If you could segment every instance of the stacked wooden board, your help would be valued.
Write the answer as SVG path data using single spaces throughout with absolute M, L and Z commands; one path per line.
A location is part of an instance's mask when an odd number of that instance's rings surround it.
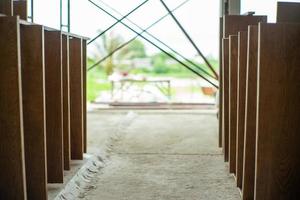
M 82 159 L 86 146 L 85 111 L 85 91 L 86 46 L 87 38 L 64 32 L 25 21 L 27 8 L 26 1 L 14 1 L 6 0 L 0 2 L 0 42 L 1 46 L 0 53 L 1 66 L 0 93 L 0 169 L 0 199 L 47 199 L 47 183 L 64 183 L 64 170 L 70 170 L 70 159 Z
M 300 191 L 298 187 L 300 183 L 300 127 L 299 120 L 300 96 L 298 91 L 300 87 L 300 14 L 300 3 L 278 3 L 277 23 L 267 23 L 267 16 L 223 15 L 222 61 L 222 105 L 222 127 L 220 133 L 222 137 L 222 145 L 225 161 L 229 163 L 229 172 L 235 175 L 237 186 L 241 191 L 242 199 L 249 200 L 255 199 L 259 200 L 288 199 L 300 199 Z

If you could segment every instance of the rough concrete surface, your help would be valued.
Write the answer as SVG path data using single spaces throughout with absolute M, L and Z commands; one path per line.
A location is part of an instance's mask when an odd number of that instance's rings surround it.
M 138 114 L 125 130 L 123 130 L 118 140 L 114 140 L 110 145 L 112 150 L 110 154 L 110 161 L 99 176 L 95 189 L 89 192 L 86 199 L 93 200 L 189 200 L 236 200 L 240 199 L 240 195 L 235 183 L 234 179 L 229 173 L 220 150 L 218 147 L 217 122 L 216 115 L 210 112 L 196 111 L 137 111 Z M 104 148 L 111 133 L 118 123 L 126 114 L 125 112 L 98 111 L 88 113 L 88 140 L 90 153 L 96 152 L 98 148 Z

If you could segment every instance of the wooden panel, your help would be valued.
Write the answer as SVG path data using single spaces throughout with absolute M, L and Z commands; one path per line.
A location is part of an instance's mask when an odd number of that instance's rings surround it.
M 18 16 L 16 15 L 20 16 L 20 19 L 27 20 L 27 1 L 21 0 L 23 1 L 13 1 L 13 12 L 14 16 Z
M 234 35 L 230 35 L 229 38 L 229 169 L 230 173 L 232 173 L 236 174 L 236 145 L 237 125 L 237 82 L 238 60 L 238 36 Z
M 70 115 L 71 137 L 71 159 L 79 160 L 83 159 L 83 153 L 84 149 L 83 144 L 83 86 L 82 51 L 82 40 L 78 38 L 70 38 L 69 44 L 70 46 L 70 50 L 69 54 L 70 58 Z
M 256 25 L 260 22 L 266 22 L 267 20 L 267 16 L 253 16 L 235 15 L 227 15 L 225 16 L 224 17 L 224 32 L 223 37 L 226 38 L 230 36 L 228 35 L 237 35 L 239 31 L 247 31 L 248 29 L 248 25 Z
M 236 170 L 237 186 L 242 189 L 243 167 L 243 161 L 244 145 L 244 141 L 245 119 L 245 104 L 246 88 L 247 54 L 247 32 L 239 32 L 238 37 L 238 73 L 237 94 L 238 98 L 237 105 L 237 155 Z
M 277 9 L 277 22 L 287 22 L 300 23 L 300 3 L 292 2 L 278 2 Z
M 84 153 L 87 153 L 87 95 L 86 97 L 87 91 L 87 87 L 86 83 L 87 79 L 87 44 L 86 40 L 84 40 L 83 39 L 82 44 L 83 68 L 83 122 L 84 140 Z
M 300 95 L 299 91 L 300 85 L 300 24 L 260 24 L 259 26 L 258 85 L 258 109 L 257 107 L 258 116 L 257 130 L 256 165 L 255 199 L 259 200 L 288 199 L 300 199 L 300 194 L 299 186 L 300 184 L 300 125 L 299 121 L 300 117 Z
M 62 79 L 62 42 L 61 33 L 58 31 L 45 31 L 45 70 L 46 92 L 46 119 L 47 151 L 47 159 L 48 183 L 63 183 L 63 110 Z
M 15 17 L 0 17 L 0 61 L 1 70 L 0 77 L 0 111 L 1 109 L 0 118 L 0 159 L 1 157 L 0 166 L 0 175 L 1 179 L 0 184 L 0 199 L 26 199 L 26 192 L 24 160 L 23 120 L 22 113 L 21 79 L 20 56 L 20 50 L 19 29 L 18 19 Z
M 224 96 L 223 97 L 223 108 L 222 106 L 223 112 L 222 111 L 223 116 L 222 118 L 223 120 L 223 132 L 222 130 L 223 136 L 223 144 L 222 144 L 224 156 L 224 161 L 228 163 L 229 157 L 229 40 L 228 38 L 222 40 L 222 48 L 223 50 L 222 55 L 222 59 L 223 83 L 222 87 Z
M 64 169 L 66 170 L 70 170 L 70 162 L 71 158 L 70 141 L 70 94 L 69 73 L 69 36 L 63 34 L 62 39 L 62 56 L 63 60 L 62 64 L 63 74 L 63 120 L 64 150 Z
M 244 200 L 249 200 L 254 199 L 254 188 L 255 166 L 255 158 L 256 136 L 256 120 L 257 98 L 257 72 L 258 38 L 258 30 L 257 26 L 249 26 L 248 30 L 247 59 L 248 57 L 247 64 L 246 87 L 245 112 L 245 127 L 244 154 L 243 163 L 244 167 L 243 174 L 243 182 L 242 189 L 243 187 L 242 198 Z
M 13 4 L 12 0 L 1 0 L 0 3 L 0 13 L 3 14 L 10 16 L 14 15 L 13 14 Z
M 218 115 L 219 119 L 219 145 L 220 149 L 222 146 L 222 142 L 223 138 L 222 139 L 223 133 L 222 134 L 223 127 L 223 113 L 222 115 L 223 109 L 223 82 L 222 59 L 222 47 L 223 25 L 223 19 L 221 16 L 220 21 L 220 27 L 219 48 L 219 111 Z
M 24 123 L 25 160 L 26 168 L 27 192 L 27 199 L 47 199 L 47 191 L 46 186 L 47 182 L 46 169 L 46 145 L 45 102 L 44 61 L 44 35 L 42 26 L 29 26 L 21 25 L 21 46 L 22 68 L 23 109 Z

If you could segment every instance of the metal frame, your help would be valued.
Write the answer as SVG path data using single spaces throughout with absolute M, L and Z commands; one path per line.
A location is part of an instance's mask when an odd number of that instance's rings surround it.
M 67 28 L 67 32 L 70 32 L 71 30 L 71 13 L 70 9 L 71 3 L 70 5 L 70 0 L 67 0 L 67 24 L 63 24 L 63 13 L 64 15 L 63 8 L 63 1 L 65 0 L 60 0 L 60 30 L 61 30 L 65 27 Z

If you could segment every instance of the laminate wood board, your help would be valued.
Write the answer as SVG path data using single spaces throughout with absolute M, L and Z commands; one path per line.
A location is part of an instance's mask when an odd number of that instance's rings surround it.
M 263 23 L 259 25 L 259 36 L 258 75 L 257 134 L 256 159 L 255 200 L 292 199 L 300 199 L 300 192 L 299 188 L 300 184 L 300 125 L 299 121 L 300 117 L 300 95 L 299 91 L 300 85 L 300 24 L 269 24 Z
M 246 85 L 245 113 L 245 122 L 244 145 L 243 169 L 242 200 L 249 200 L 254 199 L 254 188 L 255 166 L 255 158 L 256 136 L 256 126 L 257 94 L 257 76 L 258 42 L 258 26 L 249 26 L 248 31 L 247 54 L 247 62 Z
M 48 183 L 63 183 L 63 170 L 64 166 L 63 161 L 64 161 L 63 154 L 63 105 L 62 70 L 62 37 L 60 31 L 51 31 L 45 30 L 45 70 L 46 104 L 46 121 L 47 157 L 47 161 Z
M 277 22 L 280 23 L 288 22 L 289 23 L 300 23 L 300 3 L 292 2 L 278 2 L 277 5 Z
M 229 172 L 235 174 L 236 174 L 236 146 L 237 126 L 237 87 L 238 59 L 238 36 L 236 35 L 230 35 L 229 38 Z
M 239 31 L 247 31 L 248 29 L 248 25 L 258 25 L 259 22 L 267 22 L 267 16 L 254 16 L 236 15 L 228 15 L 224 16 L 224 23 L 223 21 L 224 26 L 223 31 L 224 29 L 223 36 L 225 38 L 230 36 L 228 35 L 237 35 Z
M 64 144 L 64 170 L 70 170 L 71 151 L 70 138 L 70 91 L 69 70 L 69 36 L 64 34 L 62 36 L 62 63 L 63 83 L 63 130 L 64 140 L 63 138 Z
M 1 62 L 0 85 L 0 139 L 0 175 L 1 179 L 0 184 L 0 199 L 26 199 L 26 181 L 25 174 L 24 151 L 23 124 L 23 119 L 22 112 L 23 108 L 22 101 L 21 72 L 20 41 L 19 35 L 20 33 L 18 18 L 14 17 L 0 17 L 0 58 Z
M 222 147 L 224 155 L 224 161 L 228 163 L 229 157 L 229 38 L 224 38 L 226 39 L 222 39 L 222 69 L 223 73 L 222 75 L 223 83 L 222 87 L 223 91 L 223 108 L 222 106 L 223 112 L 222 111 L 223 118 L 222 116 L 223 124 L 222 122 L 223 129 L 222 134 L 223 132 L 223 141 Z
M 28 21 L 27 20 L 27 1 L 23 0 L 19 1 L 13 1 L 13 15 L 15 16 L 19 16 L 20 18 L 20 19 Z
M 11 0 L 1 0 L 0 3 L 0 13 L 3 14 L 7 15 L 8 16 L 12 16 L 13 14 L 13 1 Z
M 83 122 L 84 140 L 84 153 L 87 153 L 87 87 L 86 83 L 87 79 L 87 42 L 86 40 L 82 40 L 82 48 L 83 66 Z
M 34 25 L 21 25 L 21 39 L 22 83 L 23 105 L 24 127 L 25 157 L 26 171 L 27 193 L 28 199 L 47 199 L 47 191 L 46 187 L 47 183 L 46 164 L 46 135 L 45 90 L 45 76 L 44 53 L 44 30 L 42 26 Z
M 70 115 L 71 137 L 71 159 L 78 160 L 83 160 L 84 145 L 83 124 L 84 126 L 83 119 L 83 70 L 82 63 L 83 65 L 82 58 L 82 39 L 73 37 L 69 39 L 70 52 L 69 50 L 70 66 Z
M 248 36 L 247 32 L 238 32 L 238 74 L 237 79 L 238 77 L 237 90 L 237 125 L 237 135 L 236 142 L 237 140 L 236 167 L 236 177 L 237 185 L 241 190 L 242 188 L 243 170 L 243 163 L 244 145 L 244 141 L 245 119 L 245 107 L 246 87 L 246 83 L 247 61 L 247 40 Z

